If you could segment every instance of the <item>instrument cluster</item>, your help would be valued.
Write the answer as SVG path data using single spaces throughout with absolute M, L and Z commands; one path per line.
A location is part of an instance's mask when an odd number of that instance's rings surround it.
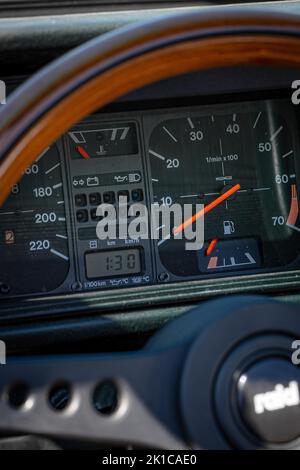
M 285 271 L 300 270 L 300 234 L 298 173 L 300 161 L 297 114 L 289 99 L 267 99 L 252 101 L 238 101 L 222 104 L 198 105 L 112 113 L 95 114 L 72 128 L 57 142 L 41 154 L 13 188 L 7 201 L 0 209 L 0 298 L 93 291 L 106 289 Z M 115 208 L 112 236 L 98 236 L 105 228 L 106 208 Z M 187 229 L 203 241 L 197 248 L 187 250 Z

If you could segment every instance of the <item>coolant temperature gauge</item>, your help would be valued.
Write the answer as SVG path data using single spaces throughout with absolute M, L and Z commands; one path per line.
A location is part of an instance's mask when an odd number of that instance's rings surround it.
M 71 141 L 71 151 L 72 159 L 76 159 L 87 160 L 93 158 L 116 156 L 124 156 L 137 154 L 138 148 L 136 124 L 132 122 L 121 123 L 114 123 L 102 124 L 95 128 L 95 124 L 92 129 L 91 127 L 77 128 L 69 131 L 68 136 Z

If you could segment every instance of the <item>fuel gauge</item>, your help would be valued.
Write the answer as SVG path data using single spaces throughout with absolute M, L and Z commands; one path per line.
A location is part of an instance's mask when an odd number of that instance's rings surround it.
M 204 245 L 203 249 L 199 251 L 198 260 L 199 270 L 203 273 L 212 273 L 217 272 L 243 270 L 257 268 L 261 267 L 262 262 L 258 242 L 256 238 L 242 238 L 238 239 L 216 240 Z

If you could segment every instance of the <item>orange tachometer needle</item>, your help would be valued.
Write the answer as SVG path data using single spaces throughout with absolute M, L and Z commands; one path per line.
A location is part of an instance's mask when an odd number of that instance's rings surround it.
M 90 157 L 90 156 L 85 149 L 81 146 L 77 146 L 76 149 L 81 156 L 85 159 L 89 159 Z
M 212 210 L 239 190 L 241 188 L 240 184 L 237 184 L 222 194 L 209 204 L 178 226 L 173 231 L 174 235 L 177 235 L 183 231 L 194 222 Z
M 210 256 L 214 249 L 218 241 L 218 239 L 216 238 L 212 240 L 211 241 L 206 251 L 206 256 Z

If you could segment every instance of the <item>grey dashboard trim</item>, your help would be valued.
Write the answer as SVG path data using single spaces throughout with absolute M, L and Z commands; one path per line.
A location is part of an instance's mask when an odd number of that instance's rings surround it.
M 167 307 L 136 309 L 120 313 L 116 312 L 100 315 L 88 313 L 78 318 L 69 318 L 61 317 L 43 322 L 32 319 L 32 321 L 17 323 L 7 323 L 0 326 L 0 338 L 6 342 L 8 356 L 19 354 L 29 350 L 31 354 L 47 353 L 63 349 L 73 350 L 78 342 L 83 341 L 94 342 L 97 346 L 97 351 L 111 351 L 115 349 L 117 344 L 119 350 L 123 347 L 123 340 L 129 339 L 130 349 L 137 348 L 137 342 L 141 346 L 149 336 L 172 320 L 196 306 L 197 302 L 191 303 L 186 302 L 182 305 Z M 300 295 L 282 295 L 273 297 L 282 302 L 300 304 Z
M 170 306 L 172 303 L 171 311 L 176 309 L 175 305 L 179 306 L 188 303 L 197 302 L 221 295 L 235 295 L 243 293 L 270 294 L 292 292 L 300 283 L 300 271 L 292 271 L 284 273 L 257 274 L 235 278 L 231 277 L 206 281 L 193 281 L 179 282 L 163 285 L 157 285 L 89 293 L 85 293 L 59 296 L 52 296 L 41 298 L 34 298 L 15 301 L 1 301 L 0 326 L 15 321 L 38 318 L 44 321 L 60 316 L 69 317 L 78 317 L 82 315 L 91 314 L 125 314 L 131 310 Z
M 6 55 L 12 50 L 25 51 L 40 50 L 44 49 L 61 51 L 69 49 L 96 36 L 126 25 L 142 21 L 155 19 L 182 13 L 205 12 L 209 10 L 224 8 L 224 4 L 212 6 L 181 7 L 110 11 L 73 14 L 60 14 L 44 16 L 32 16 L 9 18 L 0 18 L 0 52 Z M 240 4 L 239 8 L 257 12 L 262 8 L 285 13 L 300 13 L 300 1 L 293 0 L 280 2 L 262 2 L 254 4 Z M 236 4 L 226 6 L 229 12 Z M 3 55 L 0 60 L 3 62 Z

